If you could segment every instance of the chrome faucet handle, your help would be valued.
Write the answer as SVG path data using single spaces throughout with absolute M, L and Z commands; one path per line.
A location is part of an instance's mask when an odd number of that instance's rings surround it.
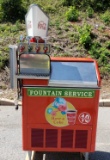
M 22 42 L 23 42 L 25 38 L 23 35 L 20 35 L 20 39 L 19 37 L 21 43 Z

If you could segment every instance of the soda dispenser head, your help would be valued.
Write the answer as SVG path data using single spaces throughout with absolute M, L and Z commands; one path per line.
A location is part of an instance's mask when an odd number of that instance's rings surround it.
M 26 27 L 27 32 L 27 36 L 34 37 L 47 37 L 48 29 L 49 18 L 48 17 L 42 10 L 38 5 L 34 4 L 33 4 L 31 5 L 30 5 L 29 9 L 25 17 Z

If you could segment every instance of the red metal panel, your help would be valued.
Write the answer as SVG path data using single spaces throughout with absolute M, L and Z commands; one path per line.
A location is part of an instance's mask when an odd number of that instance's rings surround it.
M 90 151 L 88 152 L 94 151 L 95 147 L 96 134 L 97 118 L 98 110 L 98 106 L 99 90 L 95 90 L 95 97 L 93 98 L 77 98 L 65 97 L 65 100 L 72 104 L 77 110 L 77 116 L 75 125 L 70 125 L 62 127 L 55 127 L 48 123 L 45 116 L 47 106 L 48 106 L 53 103 L 55 97 L 45 97 L 47 96 L 42 97 L 38 97 L 36 96 L 32 97 L 27 95 L 27 89 L 23 87 L 23 97 L 24 95 L 23 102 L 23 149 L 25 150 L 52 151 L 57 151 L 78 152 L 85 152 Z M 80 115 L 84 112 L 83 116 L 87 113 L 89 113 L 91 117 L 87 124 L 83 123 L 84 119 L 83 118 L 81 123 Z M 30 129 L 26 127 L 30 125 Z M 39 138 L 37 137 L 42 136 Z
M 50 57 L 51 59 L 51 61 L 60 61 L 64 62 L 62 61 L 71 62 L 69 61 L 76 62 L 94 62 L 94 60 L 90 58 L 80 58 L 66 57 Z
M 48 85 L 48 80 L 42 79 L 23 79 L 22 81 L 23 87 L 24 85 L 29 86 L 34 86 L 37 85 L 35 86 L 40 85 Z
M 74 108 L 76 109 L 76 115 L 75 124 L 73 125 L 70 124 L 68 119 L 68 115 L 63 112 L 64 107 L 65 106 L 60 106 L 59 110 L 52 106 L 54 101 L 57 96 L 29 96 L 27 93 L 27 88 L 23 88 L 22 92 L 23 98 L 22 108 L 23 124 L 23 149 L 26 150 L 45 151 L 72 152 L 93 152 L 95 149 L 96 134 L 97 122 L 98 112 L 99 94 L 99 90 L 97 89 L 93 89 L 95 94 L 94 97 L 89 98 L 87 97 L 83 98 L 79 97 L 64 97 L 65 101 Z M 96 61 L 90 58 L 89 59 L 83 58 L 52 57 L 51 60 L 54 61 L 65 61 L 86 62 L 94 62 L 96 66 L 97 77 L 98 81 L 98 85 L 100 88 L 100 77 L 97 64 Z M 48 85 L 48 80 L 34 80 L 26 79 L 28 80 L 23 80 L 23 85 L 27 85 L 46 86 Z M 48 115 L 52 110 L 53 108 L 53 116 L 49 117 L 49 121 L 46 119 L 47 113 L 48 110 Z M 55 118 L 54 114 L 60 114 L 59 111 L 61 111 L 62 113 L 62 118 L 57 117 Z M 64 119 L 66 125 L 64 126 L 56 126 L 62 124 L 62 119 Z M 53 121 L 52 122 L 52 124 L 48 122 Z M 65 117 L 67 118 L 63 118 L 63 116 Z M 81 90 L 83 90 L 82 87 Z

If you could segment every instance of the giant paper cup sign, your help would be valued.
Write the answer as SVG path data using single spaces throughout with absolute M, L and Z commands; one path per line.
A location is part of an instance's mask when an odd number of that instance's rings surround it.
M 48 17 L 41 9 L 38 5 L 32 4 L 34 5 L 31 5 L 28 11 L 28 12 L 25 17 L 26 24 L 27 34 L 28 36 L 32 36 L 32 37 L 36 36 L 41 37 L 45 37 L 47 36 L 48 28 L 48 23 L 49 19 Z
M 77 111 L 75 110 L 67 110 L 67 114 L 68 124 L 70 125 L 74 125 L 76 121 L 76 119 Z
M 74 125 L 76 121 L 77 112 L 75 108 L 71 103 L 67 101 L 63 98 L 62 97 L 58 97 L 54 99 L 53 103 L 49 104 L 46 109 L 45 114 L 46 119 L 48 122 L 49 123 L 53 126 L 60 127 L 62 127 L 70 125 Z

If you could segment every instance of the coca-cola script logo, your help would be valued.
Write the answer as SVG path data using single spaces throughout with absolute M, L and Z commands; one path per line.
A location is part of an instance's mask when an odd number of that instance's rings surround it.
M 38 24 L 38 29 L 41 29 L 46 30 L 46 23 L 45 23 L 42 21 L 41 20 Z
M 32 28 L 32 24 L 31 21 L 28 21 L 27 23 L 27 27 L 28 29 Z

